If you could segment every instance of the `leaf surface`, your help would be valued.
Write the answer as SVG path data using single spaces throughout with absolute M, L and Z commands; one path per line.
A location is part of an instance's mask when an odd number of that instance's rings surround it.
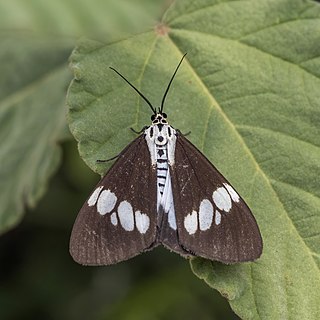
M 320 211 L 320 125 L 320 46 L 320 6 L 314 2 L 298 0 L 246 1 L 181 1 L 176 2 L 167 12 L 161 24 L 153 30 L 114 42 L 82 41 L 72 55 L 72 64 L 75 77 L 68 94 L 70 129 L 79 143 L 80 154 L 89 166 L 98 173 L 104 174 L 110 164 L 97 164 L 96 159 L 108 159 L 118 154 L 135 136 L 130 127 L 138 130 L 150 123 L 151 111 L 129 86 L 107 67 L 113 66 L 140 89 L 157 107 L 172 73 L 183 53 L 188 52 L 187 58 L 181 67 L 166 101 L 165 111 L 168 115 L 170 124 L 184 132 L 192 131 L 190 139 L 215 164 L 246 200 L 257 219 L 264 241 L 263 256 L 255 262 L 229 266 L 196 258 L 190 262 L 194 272 L 229 299 L 232 308 L 242 319 L 316 319 L 320 312 Z

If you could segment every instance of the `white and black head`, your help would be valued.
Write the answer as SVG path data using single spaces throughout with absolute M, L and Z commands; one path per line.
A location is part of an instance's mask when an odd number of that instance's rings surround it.
M 184 54 L 176 68 L 169 82 L 165 92 L 162 99 L 161 105 L 158 109 L 158 110 L 154 107 L 152 105 L 150 101 L 132 84 L 121 74 L 118 71 L 111 67 L 109 68 L 114 71 L 125 81 L 142 97 L 149 106 L 151 109 L 153 113 L 151 117 L 152 125 L 163 125 L 168 124 L 167 119 L 167 114 L 163 112 L 164 104 L 167 95 L 172 82 L 186 54 Z
M 159 124 L 161 125 L 168 124 L 167 119 L 167 115 L 166 113 L 162 113 L 158 112 L 159 113 L 154 114 L 151 116 L 151 120 L 153 125 L 157 125 Z

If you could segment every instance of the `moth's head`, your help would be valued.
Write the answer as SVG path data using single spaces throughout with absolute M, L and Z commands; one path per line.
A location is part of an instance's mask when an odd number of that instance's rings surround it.
M 158 112 L 158 113 L 152 115 L 151 118 L 152 124 L 156 125 L 157 124 L 168 124 L 167 119 L 167 114 L 162 112 Z

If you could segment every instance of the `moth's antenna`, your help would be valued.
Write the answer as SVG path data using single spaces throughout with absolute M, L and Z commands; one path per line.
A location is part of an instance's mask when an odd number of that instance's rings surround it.
M 142 97 L 150 107 L 154 114 L 156 114 L 156 109 L 155 109 L 147 98 L 132 84 L 121 74 L 116 70 L 112 67 L 108 67 L 115 72 L 125 81 Z
M 166 97 L 172 82 L 182 62 L 187 53 L 185 53 L 181 59 L 173 74 L 167 87 L 163 97 L 162 100 L 160 109 L 160 113 L 164 112 L 163 111 L 164 104 L 165 100 Z

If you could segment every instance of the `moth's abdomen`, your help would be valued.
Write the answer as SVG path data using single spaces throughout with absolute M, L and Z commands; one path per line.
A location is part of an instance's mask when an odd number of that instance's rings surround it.
M 165 185 L 167 177 L 168 167 L 167 146 L 162 146 L 156 145 L 156 152 L 157 172 L 157 188 L 161 196 L 163 195 Z

